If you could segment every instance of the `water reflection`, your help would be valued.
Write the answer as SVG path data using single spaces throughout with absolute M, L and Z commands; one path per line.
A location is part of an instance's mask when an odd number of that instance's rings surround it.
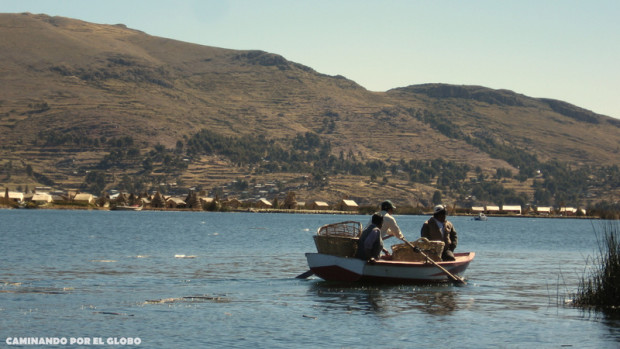
M 324 311 L 338 311 L 352 313 L 371 314 L 386 317 L 400 315 L 404 313 L 419 312 L 442 316 L 448 315 L 463 307 L 459 305 L 460 297 L 459 290 L 452 286 L 387 286 L 365 285 L 354 285 L 340 284 L 320 281 L 312 284 L 308 292 Z
M 618 343 L 620 343 L 620 314 L 616 312 L 612 312 L 614 313 L 609 313 L 605 314 L 603 322 L 606 326 L 609 332 L 611 338 L 615 340 Z
M 593 308 L 585 308 L 583 309 L 579 308 L 580 315 L 576 317 L 580 319 L 586 320 L 593 323 L 600 323 L 604 324 L 607 332 L 608 333 L 602 336 L 612 342 L 620 343 L 620 313 L 615 309 L 604 311 L 600 311 Z M 574 307 L 571 305 L 566 305 L 565 308 L 569 308 Z
M 414 297 L 419 303 L 418 309 L 426 313 L 433 315 L 447 315 L 459 309 L 457 304 L 458 294 L 453 290 L 446 289 L 441 291 L 419 292 L 414 293 Z
M 384 306 L 380 289 L 362 286 L 352 286 L 344 284 L 331 283 L 319 281 L 311 285 L 308 293 L 312 296 L 314 300 L 318 301 L 324 310 L 329 311 L 339 311 L 351 313 L 355 312 L 365 314 L 380 313 L 384 311 Z

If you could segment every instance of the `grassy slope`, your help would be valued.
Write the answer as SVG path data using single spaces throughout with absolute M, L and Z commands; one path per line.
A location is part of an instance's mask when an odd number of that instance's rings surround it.
M 26 14 L 0 14 L 0 83 L 0 130 L 2 134 L 2 160 L 14 160 L 14 166 L 30 164 L 39 172 L 47 171 L 56 182 L 77 186 L 83 179 L 83 173 L 73 174 L 75 168 L 95 163 L 107 152 L 100 149 L 59 148 L 52 152 L 30 146 L 40 131 L 50 129 L 87 135 L 91 137 L 131 135 L 145 151 L 158 142 L 172 148 L 177 141 L 201 128 L 210 128 L 229 135 L 263 134 L 268 139 L 292 138 L 299 132 L 322 132 L 322 138 L 331 140 L 335 154 L 351 151 L 366 159 L 431 159 L 439 157 L 480 166 L 490 173 L 496 168 L 512 168 L 506 162 L 492 158 L 460 139 L 449 139 L 412 115 L 418 111 L 428 111 L 447 119 L 468 135 L 483 133 L 538 155 L 541 160 L 556 159 L 581 164 L 620 164 L 620 129 L 605 117 L 594 115 L 599 124 L 583 122 L 552 110 L 546 102 L 509 92 L 470 87 L 455 87 L 456 92 L 433 94 L 424 86 L 393 90 L 386 93 L 370 92 L 342 77 L 327 76 L 276 55 L 257 51 L 235 51 L 186 43 L 152 36 L 120 26 L 99 25 L 63 18 Z M 369 185 L 367 178 L 334 178 L 331 187 L 320 193 L 303 194 L 328 197 L 348 196 L 369 198 L 398 197 L 400 201 L 415 202 L 415 196 L 432 194 L 432 188 L 391 180 L 386 188 Z M 245 170 L 228 166 L 215 157 L 192 165 L 183 178 L 186 183 L 210 186 L 247 174 Z M 72 158 L 74 167 L 57 169 L 58 160 Z M 16 177 L 2 182 L 13 186 L 27 179 Z M 329 132 L 323 127 L 331 122 L 336 126 Z M 469 88 L 464 99 L 460 88 Z

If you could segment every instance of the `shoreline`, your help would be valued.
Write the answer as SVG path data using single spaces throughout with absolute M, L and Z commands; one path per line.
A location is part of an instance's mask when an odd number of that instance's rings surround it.
M 340 215 L 368 215 L 365 213 L 356 212 L 350 211 L 326 210 L 303 210 L 281 209 L 258 209 L 254 208 L 242 209 L 235 209 L 216 211 L 211 211 L 199 209 L 153 208 L 144 207 L 142 210 L 133 212 L 153 211 L 184 212 L 201 212 L 244 213 L 267 213 L 276 214 L 280 213 L 297 214 L 317 214 Z M 8 207 L 7 205 L 0 205 L 0 210 L 18 209 L 21 210 L 80 210 L 88 211 L 92 210 L 101 211 L 123 211 L 121 210 L 116 210 L 106 207 L 67 205 L 63 205 L 41 206 L 34 208 Z M 594 216 L 582 216 L 544 215 L 529 215 L 501 214 L 485 214 L 489 218 L 539 218 L 544 219 L 551 218 L 584 219 L 601 220 L 602 218 Z M 458 217 L 471 217 L 472 219 L 477 216 L 477 213 L 454 213 L 447 216 Z M 432 216 L 432 212 L 417 214 L 404 213 L 400 214 L 395 214 L 395 216 Z

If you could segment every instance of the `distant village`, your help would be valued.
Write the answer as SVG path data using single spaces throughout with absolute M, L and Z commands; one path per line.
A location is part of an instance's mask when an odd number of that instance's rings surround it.
M 195 191 L 191 190 L 185 195 L 165 195 L 157 191 L 150 194 L 140 194 L 126 193 L 116 190 L 110 190 L 107 195 L 98 197 L 89 193 L 83 193 L 76 190 L 61 191 L 48 187 L 36 187 L 34 191 L 25 193 L 4 188 L 4 194 L 0 194 L 0 202 L 4 207 L 17 208 L 56 208 L 130 210 L 190 210 L 223 211 L 276 212 L 331 213 L 365 214 L 374 212 L 378 207 L 360 206 L 355 200 L 347 199 L 342 199 L 337 202 L 314 200 L 307 202 L 301 202 L 296 200 L 294 192 L 287 192 L 284 197 L 275 196 L 271 201 L 264 197 L 257 197 L 241 199 L 233 198 L 220 198 L 216 195 L 211 197 L 204 191 Z M 543 206 L 533 207 L 524 207 L 517 205 L 490 205 L 466 207 L 448 206 L 451 215 L 462 215 L 551 216 L 588 216 L 584 208 Z M 402 208 L 396 213 L 407 214 L 421 214 L 430 212 L 431 208 L 418 207 L 416 208 Z
M 57 191 L 47 187 L 38 187 L 31 193 L 27 193 L 5 190 L 2 202 L 6 204 L 21 208 L 76 206 L 76 208 L 100 208 L 129 210 L 146 209 L 165 209 L 178 210 L 182 209 L 215 211 L 230 210 L 239 210 L 243 211 L 254 210 L 297 210 L 358 212 L 360 207 L 354 200 L 344 199 L 337 203 L 330 204 L 324 201 L 315 200 L 307 203 L 296 201 L 292 192 L 280 204 L 277 199 L 269 200 L 265 198 L 249 199 L 223 198 L 207 196 L 204 191 L 195 192 L 191 191 L 185 196 L 166 195 L 156 192 L 150 194 L 130 194 L 111 189 L 106 197 L 98 197 L 89 193 L 81 193 L 77 191 Z

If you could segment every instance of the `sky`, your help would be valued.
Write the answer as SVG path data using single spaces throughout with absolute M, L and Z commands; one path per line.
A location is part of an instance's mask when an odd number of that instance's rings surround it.
M 495 89 L 506 89 L 532 97 L 558 99 L 603 115 L 620 118 L 620 1 L 614 0 L 313 0 L 173 0 L 0 0 L 0 13 L 28 12 L 68 17 L 101 24 L 122 24 L 149 34 L 203 45 L 242 50 L 261 50 L 281 55 L 287 59 L 310 67 L 320 73 L 345 76 L 372 91 L 382 91 L 415 84 L 436 83 L 483 86 Z

